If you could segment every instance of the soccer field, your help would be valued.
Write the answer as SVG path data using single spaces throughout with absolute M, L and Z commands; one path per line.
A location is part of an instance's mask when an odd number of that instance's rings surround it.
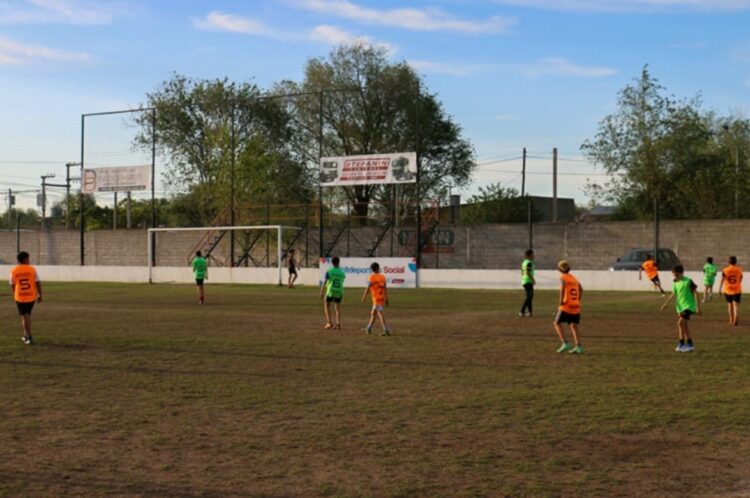
M 695 354 L 677 354 L 674 310 L 658 312 L 662 298 L 655 294 L 589 293 L 584 296 L 582 334 L 586 355 L 555 355 L 558 343 L 551 326 L 556 292 L 539 292 L 534 319 L 516 318 L 523 292 L 425 290 L 392 292 L 388 315 L 394 335 L 388 338 L 360 333 L 370 307 L 359 304 L 360 289 L 349 289 L 345 302 L 343 332 L 322 331 L 322 308 L 315 289 L 209 285 L 207 307 L 198 307 L 193 286 L 99 284 L 46 284 L 46 301 L 34 310 L 36 346 L 24 346 L 10 296 L 0 310 L 3 326 L 0 347 L 0 496 L 478 496 L 746 496 L 750 491 L 750 344 L 746 327 L 729 328 L 725 322 L 725 305 L 718 300 L 706 306 L 707 315 L 691 322 L 697 350 Z

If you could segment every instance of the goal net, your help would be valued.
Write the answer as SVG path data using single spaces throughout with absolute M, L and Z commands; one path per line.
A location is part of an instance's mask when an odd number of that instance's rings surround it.
M 171 283 L 192 282 L 191 264 L 198 250 L 209 261 L 211 280 L 219 282 L 256 283 L 277 283 L 281 285 L 284 278 L 283 270 L 290 251 L 300 239 L 303 228 L 299 227 L 276 225 L 260 225 L 254 226 L 175 228 L 152 228 L 148 230 L 148 255 L 149 283 Z

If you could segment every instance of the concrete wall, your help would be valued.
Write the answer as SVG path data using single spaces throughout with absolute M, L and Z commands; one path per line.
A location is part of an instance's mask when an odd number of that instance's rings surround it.
M 605 222 L 601 223 L 536 224 L 532 232 L 539 269 L 553 269 L 559 259 L 568 259 L 575 269 L 604 270 L 630 249 L 653 246 L 653 224 L 644 222 Z M 528 244 L 528 226 L 516 224 L 494 224 L 477 226 L 441 225 L 432 235 L 423 255 L 425 268 L 517 269 Z M 664 221 L 661 227 L 661 247 L 673 249 L 689 269 L 701 269 L 705 257 L 711 255 L 721 264 L 732 253 L 740 258 L 740 264 L 750 261 L 750 220 Z M 88 265 L 105 266 L 140 266 L 147 262 L 147 236 L 144 230 L 92 231 L 86 234 L 86 261 Z M 34 264 L 53 265 L 76 265 L 79 261 L 79 233 L 72 231 L 31 231 L 21 233 L 21 248 L 31 253 Z M 324 237 L 326 249 L 341 235 L 331 252 L 342 256 L 365 257 L 383 231 L 377 227 L 356 227 L 343 232 L 335 228 L 326 228 Z M 202 234 L 186 232 L 160 233 L 157 237 L 157 265 L 185 267 Z M 413 226 L 386 233 L 374 257 L 409 256 L 415 253 L 416 234 Z M 313 228 L 299 238 L 295 246 L 303 265 L 312 266 L 318 263 L 318 231 Z M 14 262 L 16 249 L 16 233 L 0 231 L 0 260 Z M 251 253 L 253 260 L 247 266 L 266 266 L 266 239 L 264 235 Z M 227 259 L 229 252 L 229 236 L 225 236 L 215 252 L 215 266 Z M 271 265 L 275 264 L 275 234 L 271 232 L 269 251 Z M 242 240 L 248 235 L 237 233 L 239 257 Z M 305 248 L 309 248 L 306 262 Z

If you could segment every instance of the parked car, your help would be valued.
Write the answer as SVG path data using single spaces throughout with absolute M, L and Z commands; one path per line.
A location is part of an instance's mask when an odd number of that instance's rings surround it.
M 633 249 L 624 255 L 618 258 L 614 264 L 610 268 L 611 271 L 638 271 L 648 255 L 650 254 L 655 256 L 653 247 L 652 249 Z M 658 267 L 663 271 L 670 271 L 676 265 L 681 264 L 679 259 L 675 252 L 670 249 L 659 249 L 657 261 Z

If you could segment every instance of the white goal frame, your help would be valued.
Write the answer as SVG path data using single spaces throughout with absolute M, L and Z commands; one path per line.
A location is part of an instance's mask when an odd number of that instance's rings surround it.
M 268 230 L 277 232 L 277 255 L 278 273 L 279 279 L 278 284 L 283 286 L 283 234 L 284 230 L 301 231 L 303 227 L 298 227 L 278 225 L 255 225 L 253 226 L 196 227 L 180 228 L 149 228 L 147 236 L 148 251 L 148 272 L 149 284 L 153 283 L 152 278 L 153 277 L 155 240 L 154 237 L 156 233 L 173 232 L 198 232 L 221 231 L 237 231 Z

